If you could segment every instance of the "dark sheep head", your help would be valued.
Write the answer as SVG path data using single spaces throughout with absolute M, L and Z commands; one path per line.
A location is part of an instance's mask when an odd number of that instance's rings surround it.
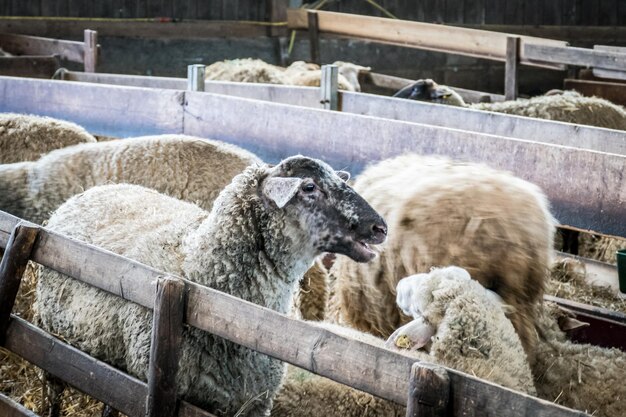
M 263 196 L 267 203 L 285 212 L 285 218 L 288 223 L 290 237 L 304 245 L 311 245 L 312 250 L 318 255 L 324 252 L 343 254 L 358 262 L 367 262 L 375 257 L 375 252 L 368 246 L 383 243 L 386 239 L 387 225 L 380 215 L 359 195 L 345 182 L 349 179 L 349 173 L 342 171 L 335 171 L 328 165 L 322 161 L 301 156 L 295 156 L 284 160 L 279 164 L 271 169 L 269 174 L 263 181 L 261 187 Z
M 447 87 L 439 85 L 431 79 L 420 79 L 413 83 L 403 88 L 393 95 L 393 97 L 444 104 L 455 104 L 452 99 L 456 99 L 454 91 Z

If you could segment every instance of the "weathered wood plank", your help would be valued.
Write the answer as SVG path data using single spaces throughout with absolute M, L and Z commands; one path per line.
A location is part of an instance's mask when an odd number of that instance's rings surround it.
M 622 155 L 607 154 L 579 149 L 433 126 L 360 115 L 325 111 L 202 93 L 187 92 L 185 96 L 185 133 L 229 141 L 257 153 L 262 159 L 273 162 L 295 153 L 302 153 L 323 159 L 335 166 L 347 168 L 357 173 L 367 164 L 407 152 L 444 155 L 465 161 L 486 162 L 493 167 L 507 170 L 542 187 L 550 199 L 556 217 L 563 223 L 613 235 L 626 236 L 626 224 L 622 221 L 626 203 L 626 179 L 623 175 L 626 157 Z M 345 110 L 348 93 L 344 93 L 342 105 Z M 582 166 L 586 167 L 584 176 L 580 171 Z M 248 115 L 242 119 L 238 114 Z M 270 119 L 276 123 L 267 124 Z
M 57 339 L 22 319 L 12 316 L 7 335 L 6 348 L 30 362 L 75 387 L 81 391 L 105 403 L 131 417 L 145 417 L 145 402 L 148 392 L 147 384 L 103 362 L 93 358 L 77 349 Z M 214 417 L 213 415 L 185 402 L 181 402 L 178 417 Z
M 44 78 L 49 79 L 60 66 L 58 58 L 54 56 L 34 56 L 22 55 L 24 56 L 6 57 L 0 57 L 0 75 L 9 76 L 29 77 L 38 78 Z
M 329 12 L 308 12 L 303 9 L 288 9 L 288 27 L 294 29 L 304 29 L 308 27 L 307 13 L 317 13 L 319 22 L 319 32 L 324 33 L 360 38 L 372 41 L 420 49 L 439 51 L 500 61 L 506 61 L 506 42 L 507 34 L 426 23 Z M 521 36 L 521 44 L 531 43 L 559 47 L 565 47 L 568 43 L 561 41 Z M 520 51 L 520 60 L 522 64 L 562 69 L 561 65 L 557 64 L 532 62 L 526 57 L 523 47 Z
M 562 299 L 562 298 L 545 295 L 544 299 L 555 303 L 570 310 L 603 319 L 609 320 L 618 323 L 622 325 L 626 325 L 626 314 L 609 310 L 604 308 L 589 305 L 570 300 Z
M 10 398 L 0 393 L 0 415 L 4 417 L 40 417 L 30 410 L 26 408 L 20 404 L 14 401 Z
M 0 46 L 7 51 L 17 55 L 58 55 L 64 59 L 80 63 L 84 62 L 84 44 L 81 42 L 30 36 L 4 33 L 6 34 L 0 34 Z
M 620 71 L 609 70 L 598 68 L 593 68 L 593 74 L 598 77 L 615 79 L 620 80 L 626 80 L 626 68 L 624 68 Z M 594 50 L 608 52 L 613 52 L 617 53 L 626 54 L 626 47 L 611 46 L 601 45 L 594 45 Z M 620 102 L 626 102 L 626 95 L 622 93 Z
M 509 36 L 507 39 L 507 47 L 505 67 L 505 100 L 515 100 L 518 95 L 518 68 L 519 64 L 520 38 L 517 36 Z
M 417 362 L 412 366 L 409 385 L 409 390 L 406 417 L 439 417 L 448 415 L 447 411 L 450 392 L 450 382 L 445 368 L 432 364 Z
M 20 223 L 14 228 L 10 237 L 4 254 L 0 263 L 0 346 L 4 343 L 5 336 L 11 314 L 20 285 L 22 277 L 28 263 L 39 229 L 38 227 L 25 223 Z
M 319 65 L 321 63 L 320 58 L 320 51 L 319 28 L 319 23 L 318 14 L 313 11 L 307 11 L 307 27 L 309 36 L 310 58 L 311 62 L 315 63 Z
M 573 89 L 585 96 L 594 96 L 604 98 L 614 103 L 626 106 L 626 84 L 622 83 L 603 81 L 594 81 L 571 79 L 564 79 L 564 89 Z
M 527 42 L 522 48 L 524 55 L 529 59 L 542 62 L 572 65 L 622 71 L 626 68 L 626 54 L 622 53 L 595 50 L 583 48 L 533 44 Z
M 183 334 L 183 322 L 185 306 L 184 300 L 185 296 L 185 286 L 182 280 L 167 277 L 158 281 L 156 292 L 151 343 L 148 379 L 148 396 L 146 410 L 146 417 L 175 417 L 177 408 L 177 393 L 176 376 L 178 371 L 179 357 Z
M 84 127 L 93 134 L 107 134 L 114 137 L 125 137 L 146 134 L 182 133 L 182 122 L 183 114 L 181 106 L 183 92 L 177 91 L 148 89 L 79 83 L 79 82 L 31 80 L 5 77 L 0 77 L 0 84 L 7 87 L 0 90 L 0 111 L 11 111 L 21 113 L 33 113 L 70 120 Z
M 0 211 L 0 248 L 5 249 L 13 230 L 20 221 L 22 221 L 21 219 L 3 211 Z

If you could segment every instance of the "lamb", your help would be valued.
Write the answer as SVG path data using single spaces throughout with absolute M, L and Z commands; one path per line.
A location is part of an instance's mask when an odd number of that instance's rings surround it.
M 622 417 L 626 408 L 626 387 L 623 382 L 626 371 L 626 353 L 617 349 L 604 348 L 587 344 L 578 344 L 569 341 L 559 327 L 558 320 L 566 317 L 567 313 L 552 303 L 547 303 L 540 307 L 537 316 L 537 327 L 540 335 L 537 347 L 536 361 L 533 366 L 533 372 L 535 376 L 535 385 L 539 396 L 565 406 L 585 411 L 595 416 L 608 417 Z
M 528 394 L 535 394 L 534 384 L 529 365 L 520 340 L 511 323 L 504 314 L 506 308 L 491 291 L 487 290 L 471 278 L 467 271 L 457 267 L 447 267 L 405 278 L 398 283 L 397 296 L 398 305 L 415 319 L 406 326 L 397 330 L 386 343 L 382 339 L 351 329 L 325 323 L 318 324 L 331 331 L 382 347 L 384 343 L 389 348 L 427 362 L 438 363 Z M 404 408 L 370 395 L 292 367 L 288 372 L 286 382 L 277 394 L 272 416 L 284 417 L 329 416 L 374 416 L 405 415 Z M 406 334 L 428 334 L 426 338 L 415 338 L 409 347 Z
M 474 103 L 467 105 L 458 93 L 446 86 L 439 85 L 429 78 L 425 80 L 419 80 L 397 92 L 394 97 L 411 99 L 471 108 L 475 109 L 564 122 L 578 124 L 590 125 L 609 129 L 626 130 L 626 110 L 621 106 L 612 103 L 607 100 L 595 97 L 585 97 L 574 91 L 567 91 L 560 93 L 553 93 L 527 99 L 519 99 L 510 101 L 491 103 Z
M 37 161 L 0 165 L 0 209 L 36 223 L 41 223 L 58 207 L 70 197 L 94 186 L 112 183 L 127 183 L 145 186 L 179 199 L 196 203 L 202 208 L 209 210 L 218 194 L 232 179 L 249 165 L 262 163 L 256 156 L 238 147 L 221 142 L 181 135 L 162 135 L 142 137 L 89 144 L 83 144 L 54 151 Z
M 446 159 L 409 154 L 381 162 L 366 169 L 356 180 L 354 188 L 389 221 L 390 240 L 376 251 L 381 255 L 369 265 L 358 265 L 338 258 L 330 272 L 334 282 L 329 309 L 329 317 L 355 328 L 385 338 L 409 319 L 395 306 L 395 287 L 400 277 L 428 271 L 431 267 L 456 265 L 467 270 L 473 278 L 499 295 L 513 310 L 509 315 L 528 354 L 532 352 L 535 339 L 534 320 L 534 304 L 542 298 L 547 273 L 551 264 L 555 221 L 549 210 L 547 199 L 538 187 L 507 173 L 478 164 L 456 163 Z
M 48 117 L 7 113 L 0 113 L 0 164 L 5 164 L 24 161 L 33 161 L 39 159 L 42 155 L 56 149 L 62 148 L 80 143 L 96 142 L 96 139 L 81 127 L 73 123 Z
M 109 185 L 96 187 L 70 199 L 53 214 L 48 223 L 50 229 L 110 250 L 167 272 L 284 313 L 288 311 L 294 286 L 321 252 L 340 253 L 358 262 L 368 262 L 376 255 L 369 245 L 382 244 L 386 235 L 386 223 L 344 180 L 343 172 L 336 173 L 323 161 L 297 156 L 284 160 L 276 166 L 251 165 L 220 193 L 210 213 L 193 204 L 181 201 L 135 185 Z M 151 311 L 44 268 L 38 279 L 36 304 L 43 328 L 64 338 L 79 348 L 144 380 L 147 373 L 152 315 Z M 273 397 L 280 384 L 284 367 L 279 361 L 195 329 L 185 329 L 177 382 L 180 397 L 218 415 L 233 415 L 247 403 L 247 416 L 266 416 L 270 412 Z

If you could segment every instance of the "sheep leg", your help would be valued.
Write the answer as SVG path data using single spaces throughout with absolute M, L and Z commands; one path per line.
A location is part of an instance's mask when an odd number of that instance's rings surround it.
M 47 417 L 59 417 L 61 410 L 61 397 L 65 388 L 65 383 L 48 372 L 44 372 L 43 378 L 44 388 L 42 395 L 43 395 L 42 401 L 43 415 L 46 415 L 45 410 L 47 407 Z
M 103 408 L 101 416 L 104 417 L 119 417 L 120 415 L 120 413 L 119 412 L 108 405 L 105 404 Z

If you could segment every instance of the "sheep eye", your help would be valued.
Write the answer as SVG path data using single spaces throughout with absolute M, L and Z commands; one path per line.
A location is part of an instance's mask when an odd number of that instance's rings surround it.
M 301 187 L 302 191 L 309 193 L 314 191 L 316 188 L 315 184 L 311 183 L 306 183 Z

